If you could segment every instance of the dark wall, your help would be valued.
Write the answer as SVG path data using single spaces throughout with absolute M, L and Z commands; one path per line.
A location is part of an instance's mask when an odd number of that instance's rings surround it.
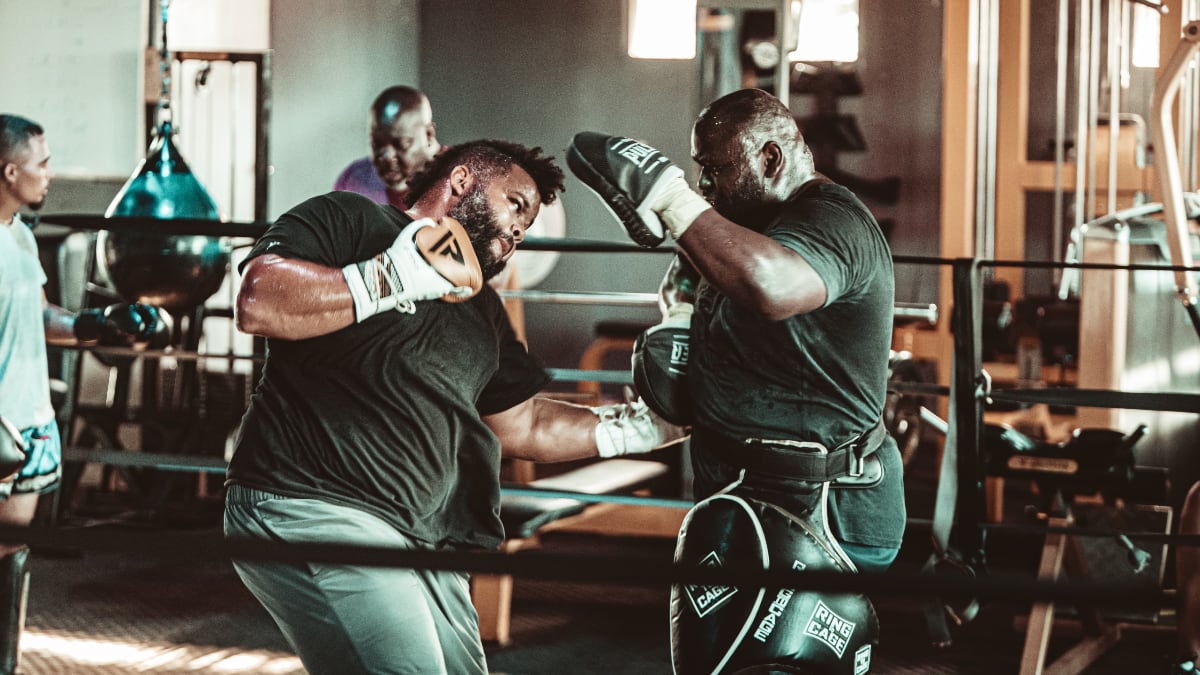
M 691 122 L 705 101 L 699 101 L 700 75 L 696 61 L 642 61 L 626 56 L 626 3 L 622 0 L 500 0 L 485 3 L 468 0 L 422 0 L 420 7 L 420 83 L 431 99 L 441 139 L 448 144 L 478 137 L 504 137 L 545 147 L 561 159 L 572 136 L 580 130 L 598 130 L 641 138 L 657 146 L 690 172 L 689 139 Z M 941 7 L 927 0 L 891 0 L 887 3 L 861 2 L 863 95 L 847 102 L 845 110 L 856 114 L 869 146 L 865 153 L 846 156 L 842 166 L 866 177 L 898 175 L 903 179 L 900 202 L 879 212 L 897 222 L 892 244 L 897 253 L 932 255 L 937 251 L 940 167 Z M 553 367 L 573 367 L 592 336 L 593 324 L 602 319 L 654 320 L 656 308 L 529 304 L 525 308 L 530 347 Z M 570 254 L 562 254 L 554 270 L 537 287 L 543 290 L 654 292 L 670 257 L 660 254 Z M 570 176 L 564 200 L 568 237 L 627 242 L 612 217 L 583 185 Z M 898 300 L 930 302 L 937 300 L 936 273 L 898 268 Z M 799 96 L 791 102 L 798 115 L 804 102 Z
M 886 3 L 860 0 L 860 57 L 856 67 L 864 92 L 859 96 L 841 99 L 838 111 L 855 116 L 866 145 L 866 151 L 839 155 L 838 167 L 864 178 L 876 179 L 892 176 L 900 178 L 900 196 L 896 204 L 885 204 L 860 194 L 879 219 L 892 221 L 891 246 L 895 255 L 936 257 L 939 253 L 941 192 L 942 20 L 941 3 L 924 0 L 890 0 Z M 938 268 L 926 266 L 902 265 L 896 266 L 896 301 L 931 303 L 938 301 Z M 814 104 L 811 96 L 792 96 L 791 109 L 802 116 Z
M 268 210 L 272 219 L 306 198 L 329 191 L 341 169 L 368 152 L 367 121 L 369 104 L 383 88 L 400 83 L 417 83 L 418 41 L 417 0 L 360 0 L 338 4 L 321 0 L 288 0 L 271 4 L 270 15 L 272 55 L 270 162 L 272 166 Z

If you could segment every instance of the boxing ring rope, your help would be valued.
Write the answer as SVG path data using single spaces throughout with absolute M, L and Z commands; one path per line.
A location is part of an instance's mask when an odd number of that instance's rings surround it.
M 93 214 L 48 214 L 42 217 L 43 222 L 80 229 L 104 229 L 114 231 L 139 231 L 152 227 L 174 234 L 196 234 L 210 236 L 257 237 L 265 232 L 270 223 L 246 221 L 214 221 L 205 219 L 181 218 L 168 220 L 138 216 L 99 217 Z M 580 304 L 606 304 L 651 307 L 657 304 L 657 294 L 612 292 L 513 290 L 501 292 L 502 296 L 532 301 Z M 589 240 L 529 237 L 521 244 L 524 250 L 571 252 L 676 253 L 673 247 L 644 248 L 633 244 Z M 1176 272 L 1195 271 L 1195 267 L 1168 265 L 1039 262 L 1033 261 L 981 262 L 980 265 L 1046 268 L 1171 271 Z M 91 347 L 82 349 L 119 356 L 170 357 L 180 360 L 194 360 L 210 358 L 261 361 L 263 356 L 208 354 L 174 351 L 139 350 L 110 347 Z M 1194 397 L 1152 394 L 1130 399 L 1124 392 L 1113 392 L 1134 407 L 1150 406 L 1146 409 L 1192 411 Z M 605 383 L 628 384 L 632 379 L 621 371 L 589 371 L 573 369 L 550 369 L 552 377 L 560 381 L 597 381 Z M 938 321 L 938 307 L 932 304 L 896 303 L 895 314 L 897 318 L 922 320 L 932 325 Z M 1045 394 L 1046 390 L 1015 391 L 995 392 L 995 399 L 1016 402 L 1063 402 L 1062 394 Z M 944 388 L 924 386 L 920 383 L 895 383 L 893 389 L 899 393 L 930 394 L 948 394 Z M 894 261 L 898 264 L 954 265 L 955 260 L 915 256 L 895 256 Z M 1136 214 L 1153 212 L 1154 206 L 1141 206 Z M 1050 401 L 1035 400 L 1041 396 L 1054 399 Z M 1085 394 L 1092 400 L 1097 395 Z
M 838 591 L 931 598 L 959 595 L 1010 600 L 1080 602 L 1093 606 L 1171 607 L 1175 597 L 1161 589 L 1151 593 L 1142 585 L 1076 580 L 1066 582 L 996 575 L 956 577 L 934 574 L 845 574 L 728 568 L 690 568 L 659 560 L 546 554 L 518 555 L 484 552 L 415 552 L 332 544 L 295 546 L 203 538 L 104 532 L 40 528 L 0 528 L 0 539 L 86 551 L 131 550 L 150 555 L 278 560 L 305 560 L 444 569 L 548 578 L 649 584 L 690 583 L 788 587 L 804 590 Z M 1047 390 L 989 389 L 980 362 L 979 272 L 986 266 L 1065 267 L 1084 269 L 1179 271 L 1179 266 L 1012 262 L 896 256 L 896 264 L 952 265 L 956 312 L 952 313 L 955 371 L 949 387 L 924 383 L 893 382 L 888 388 L 902 394 L 950 396 L 953 406 L 950 420 L 944 421 L 922 406 L 921 418 L 946 436 L 955 460 L 938 484 L 956 491 L 946 550 L 983 551 L 984 532 L 1002 530 L 1065 533 L 1075 536 L 1113 537 L 1114 531 L 984 524 L 978 490 L 982 407 L 986 401 L 1039 402 L 1039 396 L 1058 404 L 1069 400 L 1071 393 Z M 224 472 L 225 461 L 212 457 L 196 464 L 171 454 L 65 448 L 65 461 L 115 462 L 121 460 L 159 468 Z M 1084 391 L 1082 404 L 1102 403 L 1155 410 L 1200 410 L 1200 395 Z M 504 494 L 571 499 L 588 503 L 610 503 L 686 509 L 691 501 L 634 495 L 592 494 L 502 485 Z M 657 303 L 655 294 L 638 293 L 517 291 L 510 295 L 533 301 L 651 306 Z M 675 253 L 671 248 L 648 249 L 629 244 L 530 237 L 522 245 L 523 249 L 570 252 Z M 44 216 L 43 222 L 94 229 L 162 227 L 165 222 L 147 218 L 107 218 L 71 214 Z M 266 230 L 264 223 L 224 223 L 187 219 L 168 223 L 174 232 L 256 237 Z M 550 369 L 553 379 L 565 381 L 591 380 L 625 384 L 631 381 L 627 372 Z M 169 356 L 176 359 L 229 358 L 225 355 L 92 347 L 93 351 L 140 357 Z M 897 304 L 897 316 L 938 322 L 937 306 Z M 1200 545 L 1200 537 L 1124 532 L 1131 539 L 1167 542 L 1176 545 Z M 935 515 L 933 522 L 910 518 L 910 523 L 945 530 L 946 524 Z M 236 356 L 240 359 L 262 360 L 260 356 Z
M 537 302 L 550 302 L 570 304 L 603 304 L 645 307 L 658 307 L 659 299 L 657 293 L 570 291 L 548 291 L 524 289 L 500 291 L 501 297 Z M 896 302 L 893 313 L 895 318 L 923 321 L 929 325 L 936 325 L 938 318 L 938 307 L 934 304 Z
M 136 553 L 161 559 L 212 560 L 236 559 L 289 562 L 311 562 L 420 569 L 434 569 L 568 581 L 612 583 L 652 586 L 675 583 L 748 587 L 790 588 L 828 593 L 864 593 L 878 597 L 927 597 L 933 594 L 972 594 L 994 600 L 1073 602 L 1105 607 L 1160 608 L 1173 605 L 1173 595 L 1121 583 L 1081 581 L 1054 583 L 1013 575 L 991 575 L 985 578 L 965 579 L 892 572 L 882 574 L 764 569 L 732 563 L 721 566 L 686 565 L 650 557 L 540 552 L 518 555 L 487 551 L 424 551 L 334 543 L 305 544 L 226 539 L 220 536 L 87 530 L 53 530 L 0 526 L 0 541 L 15 542 L 62 551 Z

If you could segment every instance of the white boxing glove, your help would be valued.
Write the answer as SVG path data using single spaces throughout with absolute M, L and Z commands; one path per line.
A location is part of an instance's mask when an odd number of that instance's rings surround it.
M 623 455 L 645 453 L 685 439 L 688 435 L 687 429 L 668 422 L 649 408 L 640 398 L 622 403 L 595 407 L 591 409 L 600 419 L 594 431 L 599 457 L 609 458 Z
M 447 216 L 439 219 L 425 218 L 414 221 L 403 229 L 389 248 L 370 259 L 345 266 L 342 270 L 354 304 L 356 323 L 374 315 L 392 309 L 409 313 L 415 312 L 415 301 L 440 299 L 449 302 L 462 302 L 476 295 L 483 286 L 482 271 L 466 231 L 456 219 Z

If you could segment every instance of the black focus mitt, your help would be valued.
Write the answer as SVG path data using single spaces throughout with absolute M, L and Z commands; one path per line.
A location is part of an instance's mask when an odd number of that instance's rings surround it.
M 676 240 L 701 213 L 712 207 L 706 201 L 687 186 L 683 171 L 658 150 L 638 140 L 619 136 L 610 136 L 594 132 L 579 132 L 566 152 L 567 166 L 587 187 L 596 193 L 615 216 L 635 243 L 645 247 L 655 247 L 663 242 L 668 231 Z
M 632 359 L 632 373 L 636 390 L 648 406 L 666 420 L 680 426 L 692 425 L 693 415 L 692 399 L 688 390 L 687 373 L 692 304 L 681 303 L 672 308 L 667 318 L 663 322 L 648 329 L 635 340 Z

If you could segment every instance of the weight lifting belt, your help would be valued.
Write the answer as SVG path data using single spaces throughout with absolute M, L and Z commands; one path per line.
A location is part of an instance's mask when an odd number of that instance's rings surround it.
M 714 439 L 712 446 L 720 460 L 754 474 L 815 482 L 835 481 L 838 486 L 877 483 L 881 472 L 877 456 L 872 460 L 873 455 L 881 446 L 888 432 L 881 419 L 872 428 L 830 450 L 819 443 L 751 438 L 735 439 L 706 429 L 697 433 Z

